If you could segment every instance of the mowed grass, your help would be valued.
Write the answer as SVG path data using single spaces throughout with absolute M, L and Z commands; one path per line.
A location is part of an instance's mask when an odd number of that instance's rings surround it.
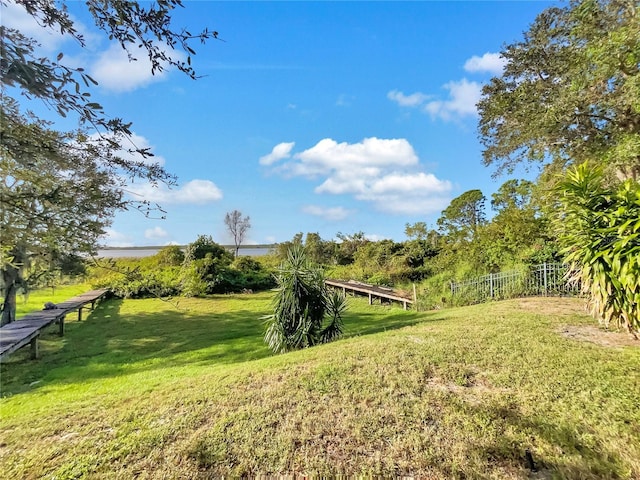
M 30 292 L 26 295 L 18 294 L 16 300 L 16 316 L 19 318 L 27 314 L 36 310 L 42 310 L 45 303 L 49 302 L 58 303 L 62 302 L 83 293 L 93 289 L 87 284 L 74 284 L 51 288 L 44 288 Z
M 27 351 L 16 352 L 1 368 L 0 472 L 8 478 L 211 478 L 267 475 L 348 476 L 411 476 L 423 478 L 640 478 L 640 347 L 604 345 L 561 334 L 593 324 L 578 300 L 550 298 L 515 300 L 426 313 L 406 312 L 396 307 L 366 305 L 366 300 L 352 299 L 346 321 L 346 339 L 327 345 L 274 357 L 263 344 L 261 316 L 269 312 L 270 293 L 251 295 L 217 296 L 210 299 L 180 299 L 177 305 L 159 300 L 108 300 L 83 322 L 68 321 L 66 335 L 60 339 L 53 329 L 43 337 L 40 360 L 29 360 Z

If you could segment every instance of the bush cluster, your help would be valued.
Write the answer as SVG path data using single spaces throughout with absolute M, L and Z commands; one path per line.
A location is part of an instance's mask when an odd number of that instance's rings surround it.
M 154 256 L 142 258 L 121 259 L 101 262 L 92 268 L 89 281 L 97 288 L 110 288 L 116 296 L 124 298 L 161 297 L 174 296 L 200 296 L 219 293 L 236 293 L 246 291 L 257 291 L 269 289 L 275 286 L 273 270 L 265 266 L 259 261 L 249 257 L 239 257 L 234 259 L 233 255 L 217 243 L 209 236 L 199 236 L 197 240 L 188 246 L 184 253 L 178 246 L 169 246 L 162 249 Z

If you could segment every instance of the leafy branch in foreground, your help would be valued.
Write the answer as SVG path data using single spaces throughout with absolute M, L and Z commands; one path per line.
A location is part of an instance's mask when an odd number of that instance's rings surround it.
M 171 186 L 176 179 L 158 163 L 148 161 L 152 154 L 149 149 L 136 146 L 132 139 L 131 123 L 107 116 L 101 105 L 91 98 L 90 90 L 98 83 L 81 68 L 65 65 L 63 53 L 48 57 L 41 53 L 38 42 L 17 29 L 0 25 L 0 192 L 0 286 L 2 300 L 0 325 L 15 320 L 17 290 L 42 279 L 43 275 L 60 267 L 70 257 L 93 253 L 116 212 L 135 207 L 148 215 L 153 208 L 149 202 L 126 199 L 126 187 L 132 180 L 141 179 L 153 185 L 161 182 Z M 126 51 L 131 61 L 135 60 L 132 52 L 138 51 L 149 58 L 152 75 L 174 67 L 191 78 L 197 77 L 191 65 L 191 57 L 195 52 L 189 43 L 218 37 L 218 33 L 206 29 L 196 35 L 172 25 L 172 12 L 183 3 L 179 0 L 158 0 L 154 3 L 113 0 L 86 0 L 86 5 L 97 27 Z M 40 26 L 76 40 L 83 48 L 85 43 L 75 19 L 68 12 L 65 1 L 33 0 L 0 0 L 0 7 L 24 9 Z M 6 92 L 32 100 L 39 100 L 61 117 L 74 116 L 81 126 L 81 131 L 65 133 L 53 130 L 50 123 L 23 111 L 24 107 Z M 138 155 L 136 161 L 122 157 L 122 149 Z
M 640 328 L 640 183 L 630 179 L 614 187 L 605 185 L 603 169 L 585 163 L 568 172 L 566 179 L 558 185 L 562 207 L 558 222 L 567 263 L 571 264 L 572 280 L 581 282 L 583 292 L 588 296 L 591 312 L 607 327 L 612 323 L 627 330 L 637 338 Z
M 274 313 L 264 317 L 267 325 L 265 340 L 271 350 L 278 353 L 294 350 L 332 341 L 342 336 L 343 327 L 342 316 L 347 307 L 345 297 L 337 292 L 329 292 L 325 284 L 322 270 L 309 261 L 302 245 L 294 245 L 288 252 L 287 258 L 281 265 L 276 276 L 277 287 L 273 303 Z M 325 318 L 329 319 L 325 326 Z

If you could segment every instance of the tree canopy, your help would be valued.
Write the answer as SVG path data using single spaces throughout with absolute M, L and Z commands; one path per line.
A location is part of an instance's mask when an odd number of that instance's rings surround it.
M 480 117 L 479 130 L 485 164 L 496 167 L 497 173 L 510 172 L 519 164 L 544 163 L 553 171 L 563 170 L 569 165 L 577 165 L 586 160 L 596 159 L 607 165 L 608 174 L 636 178 L 640 175 L 640 35 L 640 19 L 636 0 L 572 0 L 567 6 L 550 8 L 542 12 L 524 35 L 524 40 L 505 46 L 500 55 L 507 61 L 503 74 L 494 78 L 483 89 L 483 96 L 478 105 Z
M 479 227 L 486 222 L 486 215 L 484 209 L 486 198 L 480 190 L 475 189 L 468 191 L 453 199 L 448 207 L 442 212 L 441 216 L 437 221 L 438 228 L 453 240 L 472 240 L 476 235 Z
M 66 256 L 93 252 L 116 211 L 136 206 L 147 213 L 153 206 L 144 201 L 125 199 L 124 190 L 128 181 L 138 178 L 153 183 L 174 183 L 175 179 L 161 165 L 150 160 L 151 152 L 135 145 L 131 139 L 131 124 L 120 118 L 110 116 L 91 98 L 91 88 L 98 83 L 81 68 L 65 65 L 62 52 L 50 58 L 42 54 L 37 41 L 17 29 L 0 24 L 0 86 L 2 90 L 2 115 L 0 125 L 2 156 L 0 160 L 1 245 L 0 270 L 4 299 L 2 307 L 3 323 L 14 319 L 16 289 L 54 265 L 55 260 Z M 148 56 L 154 74 L 173 67 L 194 79 L 197 75 L 191 64 L 191 57 L 195 52 L 189 43 L 218 37 L 217 32 L 205 30 L 195 35 L 172 25 L 171 12 L 182 5 L 181 0 L 160 0 L 150 3 L 124 2 L 113 0 L 87 0 L 86 5 L 98 28 L 127 51 L 130 60 L 135 61 L 134 51 Z M 85 42 L 64 2 L 14 0 L 42 26 L 74 39 L 84 48 Z M 73 116 L 80 123 L 80 131 L 59 133 L 48 123 L 30 113 L 20 103 L 21 99 L 40 101 L 62 117 Z M 137 160 L 122 158 L 121 150 L 137 153 Z M 181 55 L 173 54 L 177 49 L 187 54 L 185 61 Z M 9 7 L 9 0 L 0 0 L 2 7 Z

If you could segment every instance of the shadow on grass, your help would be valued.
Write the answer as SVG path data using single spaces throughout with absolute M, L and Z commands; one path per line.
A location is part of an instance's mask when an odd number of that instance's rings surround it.
M 490 463 L 507 464 L 517 468 L 527 468 L 532 474 L 539 473 L 536 478 L 550 478 L 547 474 L 558 474 L 563 478 L 625 478 L 625 471 L 624 463 L 617 452 L 608 445 L 606 439 L 594 434 L 590 428 L 565 418 L 558 418 L 555 422 L 553 417 L 525 416 L 517 409 L 483 405 L 474 408 L 473 415 L 482 418 L 488 418 L 504 425 L 505 434 L 491 446 L 480 449 L 480 456 L 486 458 Z M 544 452 L 558 452 L 558 456 L 554 458 Z M 524 445 L 522 439 L 526 436 L 528 440 Z
M 123 299 L 112 299 L 101 303 L 84 322 L 68 322 L 65 336 L 61 338 L 53 331 L 44 332 L 42 339 L 51 343 L 50 348 L 44 343 L 40 360 L 30 361 L 26 354 L 18 355 L 2 366 L 3 390 L 15 393 L 32 388 L 39 388 L 51 383 L 73 383 L 182 366 L 225 365 L 261 359 L 273 355 L 263 342 L 265 325 L 261 317 L 269 312 L 271 303 L 269 297 L 258 305 L 252 296 L 236 295 L 223 298 L 203 299 L 208 302 L 232 300 L 236 305 L 220 312 L 185 311 L 178 309 L 167 309 L 151 312 L 122 313 Z M 367 335 L 413 325 L 425 320 L 425 314 L 421 313 L 377 306 L 366 307 L 360 304 L 345 315 L 345 338 Z M 253 300 L 253 305 L 241 306 L 246 300 Z
M 430 321 L 427 315 L 419 312 L 391 310 L 385 315 L 376 312 L 368 313 L 358 312 L 345 314 L 345 325 L 344 338 L 350 338 L 359 336 L 370 335 L 391 330 L 403 328 Z

